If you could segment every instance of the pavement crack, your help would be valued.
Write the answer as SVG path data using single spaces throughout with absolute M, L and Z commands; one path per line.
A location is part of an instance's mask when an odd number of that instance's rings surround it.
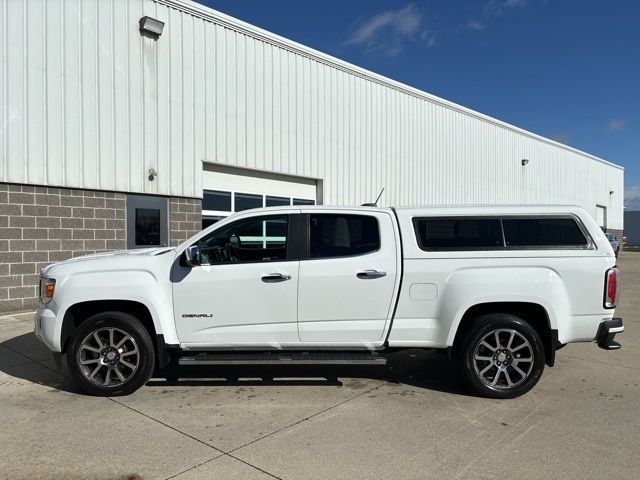
M 277 476 L 273 474 L 242 459 L 230 453 L 227 453 L 226 455 L 242 463 L 263 473 L 277 480 L 282 480 L 282 478 Z
M 607 362 L 580 357 L 571 355 L 563 354 L 557 354 L 557 356 L 582 360 L 588 362 L 617 367 L 629 369 L 636 370 L 640 371 L 640 368 L 636 367 L 618 364 Z
M 478 455 L 477 455 L 464 465 L 452 479 L 453 480 L 460 478 L 468 471 L 471 466 L 480 460 L 487 458 L 487 456 L 493 452 L 496 446 L 504 444 L 506 439 L 513 434 L 513 431 L 508 431 L 494 441 Z M 524 425 L 531 416 L 535 414 L 541 407 L 547 403 L 546 399 L 539 402 L 531 411 L 515 424 L 515 429 Z M 531 425 L 522 433 L 513 438 L 510 443 L 512 443 L 523 437 L 539 423 L 535 423 Z
M 388 384 L 388 381 L 377 386 L 355 395 L 322 410 L 274 431 L 253 440 L 243 445 L 230 450 L 229 454 L 237 451 L 262 440 L 295 426 L 300 424 L 346 403 L 376 390 Z
M 281 478 L 232 454 L 239 450 L 278 433 L 304 422 L 353 400 L 376 390 L 388 383 L 383 383 L 344 400 L 306 417 L 251 441 L 233 449 L 228 452 L 222 450 L 200 439 L 142 412 L 119 401 L 112 397 L 106 397 L 110 400 L 168 428 L 215 450 L 222 454 L 200 463 L 174 475 L 166 478 L 165 480 L 169 480 L 224 456 L 227 456 L 263 473 L 277 480 L 282 480 Z
M 119 401 L 113 397 L 105 397 L 115 403 L 124 407 L 149 419 L 161 425 L 185 436 L 197 442 L 213 449 L 223 454 L 228 453 L 190 434 L 170 425 L 147 414 L 139 410 Z
M 221 454 L 192 466 L 188 468 L 170 476 L 165 478 L 165 480 L 170 480 L 179 476 L 183 474 L 198 468 L 215 460 L 225 455 Z
M 240 462 L 269 476 L 277 480 L 282 480 L 282 478 L 272 474 L 269 472 L 229 453 L 224 453 L 222 454 L 200 463 L 180 472 L 165 478 L 165 480 L 170 480 L 178 477 L 186 473 L 223 457 L 229 457 Z

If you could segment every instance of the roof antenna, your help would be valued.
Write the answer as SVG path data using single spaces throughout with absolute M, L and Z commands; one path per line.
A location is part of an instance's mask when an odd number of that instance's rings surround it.
M 383 187 L 379 194 L 374 203 L 365 203 L 360 206 L 367 207 L 377 207 L 377 204 L 383 193 L 385 189 L 384 187 Z

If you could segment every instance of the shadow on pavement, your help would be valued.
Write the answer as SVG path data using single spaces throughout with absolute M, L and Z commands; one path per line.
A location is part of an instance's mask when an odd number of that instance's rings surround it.
M 464 395 L 469 395 L 460 385 L 452 364 L 444 353 L 437 351 L 426 351 L 414 349 L 387 354 L 387 366 L 285 365 L 281 366 L 242 365 L 189 367 L 183 366 L 155 372 L 153 378 L 147 383 L 147 387 L 190 386 L 196 387 L 279 386 L 343 386 L 343 379 L 372 379 L 424 389 Z M 65 364 L 61 369 L 56 366 L 51 354 L 31 332 L 3 341 L 0 345 L 6 348 L 0 358 L 0 371 L 12 376 L 72 393 L 82 393 L 70 379 Z

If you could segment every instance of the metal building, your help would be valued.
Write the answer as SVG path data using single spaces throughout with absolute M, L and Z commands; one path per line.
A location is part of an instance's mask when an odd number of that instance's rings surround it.
M 0 0 L 2 64 L 0 114 L 0 310 L 27 308 L 33 303 L 38 268 L 48 262 L 103 249 L 179 243 L 200 228 L 235 210 L 287 203 L 359 204 L 373 200 L 384 186 L 381 205 L 458 204 L 578 204 L 589 210 L 604 228 L 621 233 L 623 221 L 623 169 L 612 163 L 507 124 L 303 46 L 190 1 L 174 0 L 46 0 Z
M 626 244 L 630 246 L 640 247 L 640 211 L 625 211 L 624 214 L 625 230 Z

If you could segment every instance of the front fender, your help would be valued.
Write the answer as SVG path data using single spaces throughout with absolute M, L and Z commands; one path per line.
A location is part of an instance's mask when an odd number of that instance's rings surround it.
M 56 287 L 53 306 L 57 311 L 57 328 L 55 333 L 54 350 L 60 351 L 64 316 L 69 309 L 76 304 L 95 301 L 131 301 L 144 305 L 150 313 L 156 333 L 164 335 L 166 343 L 178 343 L 173 317 L 173 310 L 171 290 L 169 282 L 160 280 L 151 270 L 141 269 L 125 270 L 104 270 L 93 272 L 79 272 L 63 277 Z

